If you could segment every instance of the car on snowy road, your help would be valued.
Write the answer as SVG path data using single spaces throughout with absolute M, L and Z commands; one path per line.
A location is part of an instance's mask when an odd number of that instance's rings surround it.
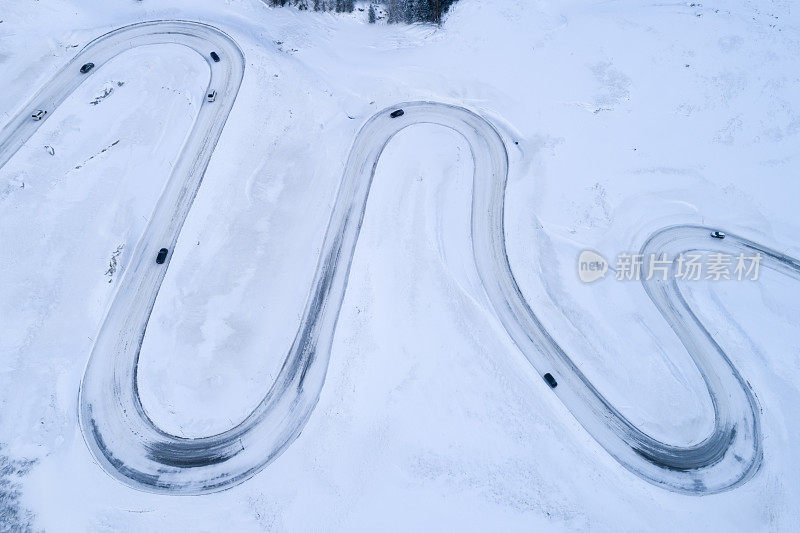
M 164 263 L 169 251 L 167 248 L 163 248 L 161 249 L 160 249 L 157 255 L 156 262 L 158 264 L 162 264 Z

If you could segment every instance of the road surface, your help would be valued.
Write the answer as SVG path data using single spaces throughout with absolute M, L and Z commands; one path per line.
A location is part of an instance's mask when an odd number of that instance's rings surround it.
M 759 410 L 752 391 L 683 298 L 678 281 L 644 281 L 644 288 L 691 355 L 705 381 L 715 411 L 713 432 L 695 446 L 681 447 L 658 441 L 635 427 L 600 394 L 539 321 L 517 285 L 505 252 L 504 205 L 508 163 L 505 141 L 489 122 L 465 108 L 432 102 L 403 103 L 374 115 L 361 129 L 352 146 L 333 209 L 308 299 L 294 341 L 277 378 L 259 404 L 243 422 L 220 434 L 199 438 L 183 438 L 164 432 L 151 421 L 141 403 L 137 387 L 137 364 L 147 325 L 177 239 L 240 86 L 244 71 L 244 57 L 235 42 L 221 31 L 202 24 L 178 21 L 157 21 L 120 28 L 93 41 L 48 83 L 0 134 L 0 167 L 4 164 L 41 124 L 28 118 L 35 109 L 53 110 L 85 79 L 113 57 L 134 46 L 169 43 L 191 47 L 208 61 L 211 75 L 209 87 L 217 90 L 216 102 L 203 104 L 153 215 L 136 248 L 96 340 L 80 390 L 79 414 L 82 433 L 98 464 L 113 477 L 140 490 L 177 494 L 200 494 L 228 488 L 251 477 L 281 453 L 298 436 L 315 407 L 324 384 L 332 342 L 375 170 L 384 148 L 399 131 L 414 124 L 436 124 L 454 130 L 467 140 L 474 160 L 472 242 L 476 267 L 491 305 L 517 346 L 540 374 L 552 373 L 559 385 L 552 390 L 593 437 L 628 470 L 665 489 L 692 494 L 705 494 L 732 489 L 751 478 L 762 460 Z M 724 240 L 710 238 L 712 228 L 685 225 L 663 229 L 650 237 L 641 252 L 674 255 L 691 250 L 762 253 L 762 265 L 800 279 L 800 261 L 730 233 Z M 154 258 L 162 246 L 171 249 L 165 264 L 157 265 Z M 88 75 L 78 74 L 79 66 L 90 60 L 97 65 Z M 214 64 L 209 57 L 210 50 L 218 51 L 223 61 Z M 401 107 L 405 113 L 393 119 L 389 113 Z

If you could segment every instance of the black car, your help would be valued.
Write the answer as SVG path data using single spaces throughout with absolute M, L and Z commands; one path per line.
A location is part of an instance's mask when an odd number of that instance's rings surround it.
M 210 54 L 210 55 L 214 62 L 219 62 L 220 60 L 220 58 L 218 54 L 214 51 L 213 50 Z
M 390 115 L 391 118 L 396 118 L 404 115 L 404 110 L 400 109 L 393 111 Z
M 557 382 L 553 376 L 549 373 L 545 373 L 543 377 L 547 384 L 552 388 L 556 388 L 557 384 Z
M 89 62 L 85 64 L 80 68 L 80 72 L 85 74 L 95 67 L 94 63 Z
M 715 231 L 711 233 L 711 237 L 719 239 L 724 239 L 726 234 L 720 231 Z
M 162 264 L 164 263 L 169 251 L 167 248 L 162 248 L 158 253 L 156 260 L 157 265 L 158 264 Z

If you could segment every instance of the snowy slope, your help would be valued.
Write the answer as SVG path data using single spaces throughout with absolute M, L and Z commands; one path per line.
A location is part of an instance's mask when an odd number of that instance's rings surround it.
M 211 23 L 232 35 L 247 58 L 243 85 L 180 239 L 145 339 L 139 379 L 144 406 L 162 428 L 188 437 L 223 431 L 248 414 L 274 378 L 295 333 L 348 150 L 358 128 L 375 112 L 398 101 L 425 99 L 465 105 L 490 119 L 513 144 L 506 221 L 510 261 L 527 298 L 582 369 L 627 417 L 659 438 L 687 444 L 708 433 L 714 415 L 700 375 L 638 284 L 609 280 L 585 287 L 575 278 L 576 253 L 589 246 L 609 256 L 636 251 L 651 232 L 673 223 L 699 222 L 722 226 L 800 257 L 796 208 L 800 115 L 798 19 L 788 3 L 648 4 L 626 1 L 601 4 L 460 0 L 443 28 L 370 26 L 348 19 L 267 8 L 258 2 L 174 2 L 159 3 L 5 2 L 0 10 L 1 115 L 6 120 L 87 41 L 112 28 L 142 20 L 178 18 Z M 83 85 L 0 171 L 0 304 L 4 319 L 0 344 L 0 456 L 38 461 L 20 481 L 20 514 L 29 509 L 33 527 L 57 531 L 165 528 L 184 530 L 491 528 L 780 530 L 800 521 L 795 444 L 800 433 L 800 345 L 796 320 L 800 286 L 767 273 L 759 283 L 700 283 L 689 290 L 693 303 L 755 391 L 763 412 L 764 464 L 756 477 L 735 491 L 699 498 L 665 492 L 628 473 L 591 439 L 523 358 L 488 307 L 472 263 L 469 231 L 472 161 L 463 140 L 442 128 L 416 125 L 392 141 L 379 164 L 319 404 L 298 440 L 262 473 L 236 488 L 210 496 L 180 498 L 140 494 L 107 477 L 93 462 L 77 426 L 77 390 L 94 337 L 198 108 L 206 81 L 201 62 L 176 46 L 130 51 Z M 116 272 L 105 275 L 118 248 Z

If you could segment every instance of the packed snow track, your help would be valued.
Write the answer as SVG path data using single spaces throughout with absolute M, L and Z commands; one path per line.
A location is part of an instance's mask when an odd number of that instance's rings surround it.
M 168 43 L 190 47 L 207 60 L 210 71 L 209 88 L 217 90 L 216 102 L 204 102 L 148 225 L 138 243 L 94 345 L 80 390 L 79 415 L 82 433 L 97 462 L 113 477 L 140 490 L 178 494 L 199 494 L 228 488 L 249 478 L 275 458 L 298 436 L 316 405 L 325 379 L 333 338 L 375 170 L 384 148 L 399 131 L 414 124 L 437 124 L 456 131 L 468 141 L 474 161 L 472 243 L 476 267 L 493 309 L 523 354 L 541 374 L 551 373 L 559 385 L 552 389 L 593 437 L 627 469 L 653 483 L 678 492 L 702 494 L 727 490 L 747 481 L 758 469 L 761 459 L 761 437 L 757 403 L 748 385 L 688 305 L 676 281 L 647 281 L 644 289 L 690 353 L 707 386 L 715 413 L 714 431 L 695 446 L 681 447 L 658 441 L 635 427 L 600 394 L 543 326 L 528 305 L 512 273 L 506 253 L 503 220 L 508 161 L 504 140 L 489 122 L 464 108 L 429 102 L 406 103 L 378 113 L 365 124 L 356 137 L 345 168 L 306 306 L 294 341 L 278 376 L 258 406 L 239 424 L 222 433 L 201 438 L 183 438 L 163 432 L 149 419 L 136 390 L 138 358 L 148 322 L 177 239 L 237 94 L 244 72 L 244 57 L 234 41 L 218 29 L 194 22 L 156 21 L 119 28 L 90 43 L 40 91 L 0 134 L 0 167 L 4 164 L 82 81 L 102 69 L 103 64 L 129 48 Z M 656 232 L 644 245 L 643 253 L 678 253 L 691 250 L 761 253 L 763 265 L 800 279 L 799 261 L 736 235 L 714 240 L 709 227 L 675 226 Z M 164 265 L 157 265 L 154 257 L 163 246 L 170 251 Z M 49 111 L 41 122 L 29 119 L 37 108 Z M 92 60 L 97 67 L 81 75 L 79 67 Z M 212 49 L 222 57 L 219 63 L 209 59 Z

